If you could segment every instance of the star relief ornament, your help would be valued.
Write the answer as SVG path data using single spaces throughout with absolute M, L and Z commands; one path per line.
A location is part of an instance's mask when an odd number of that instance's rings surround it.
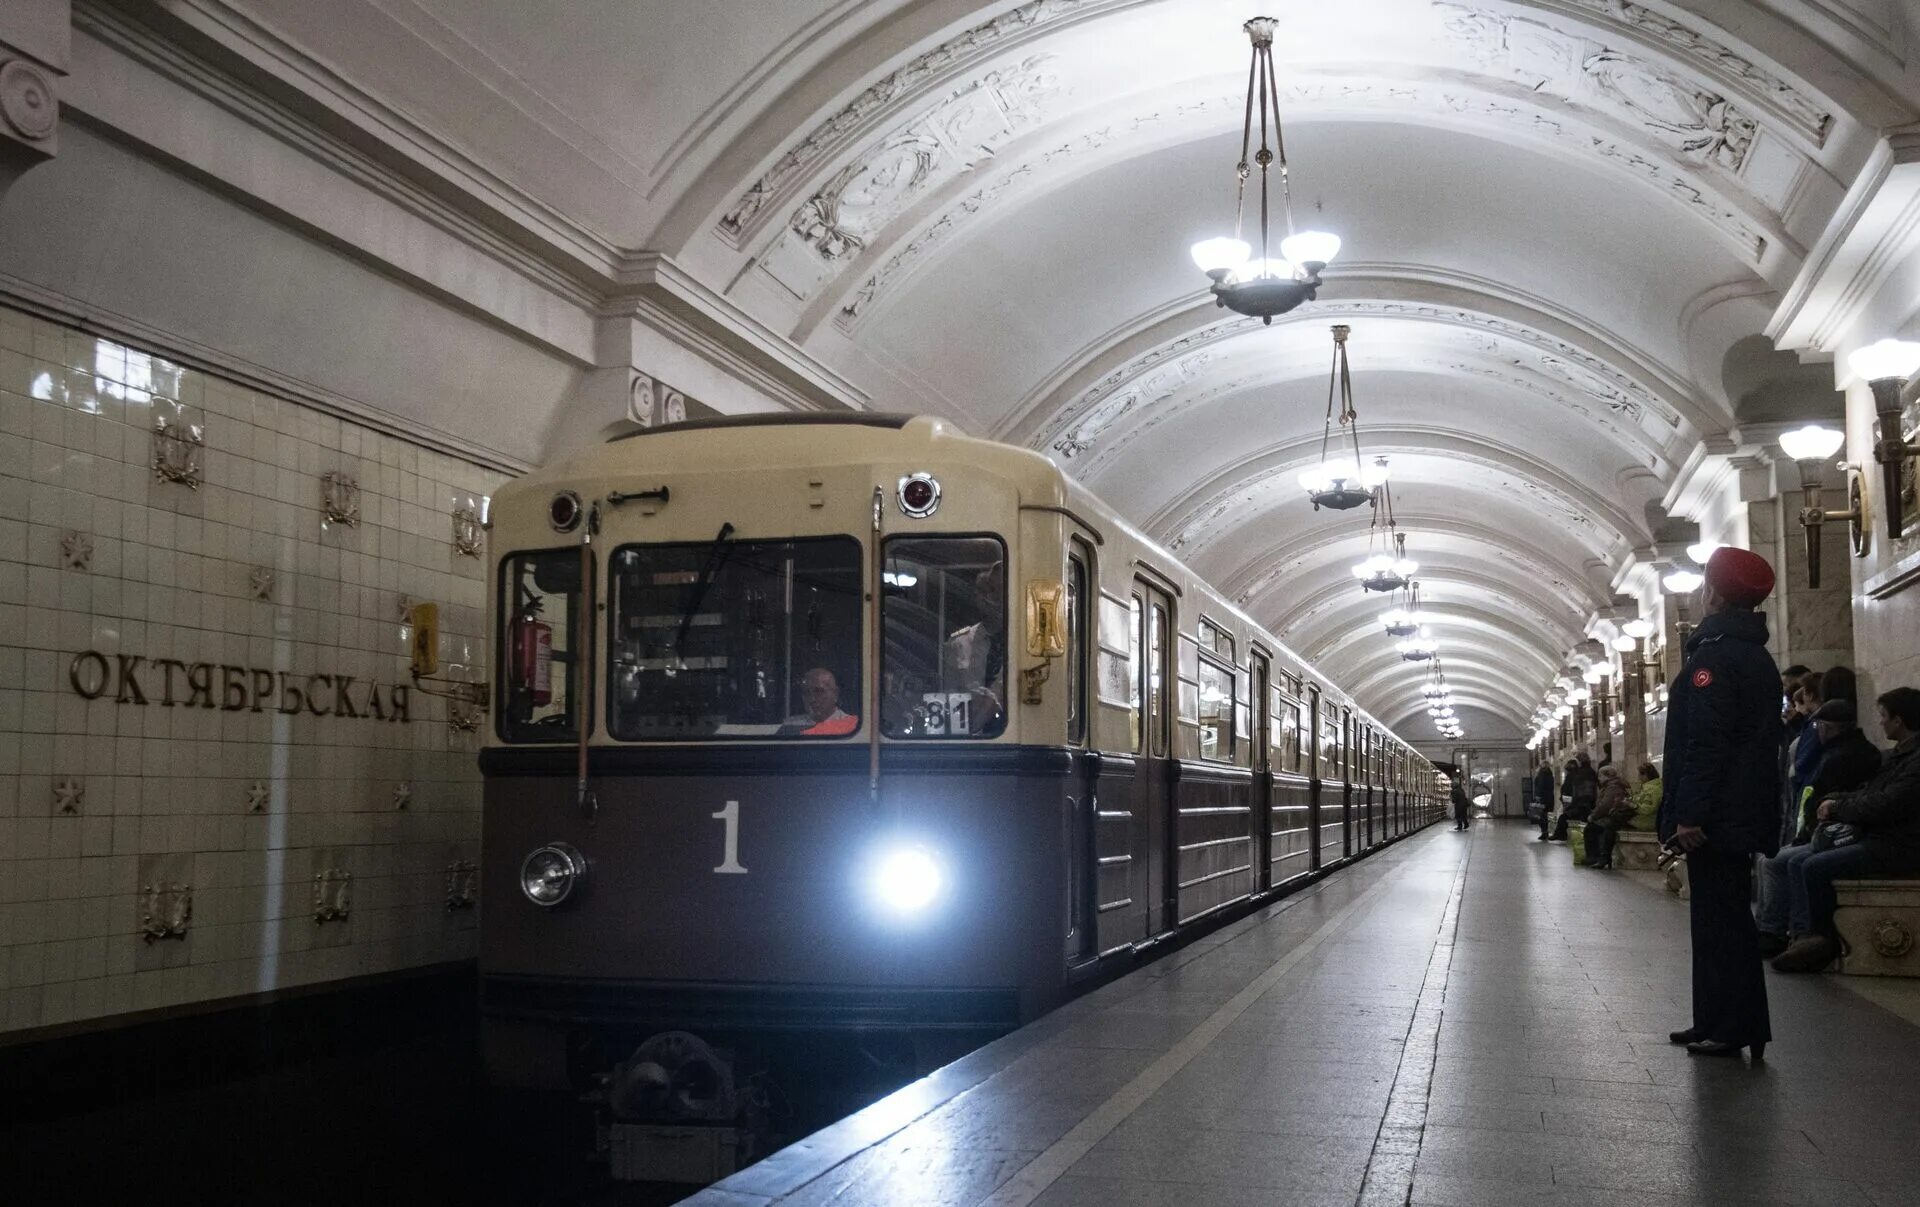
M 53 794 L 56 811 L 62 815 L 78 815 L 85 793 L 84 782 L 74 777 L 68 776 L 63 778 L 54 785 Z
M 270 790 L 265 782 L 256 780 L 251 785 L 246 795 L 249 813 L 265 813 L 270 799 Z

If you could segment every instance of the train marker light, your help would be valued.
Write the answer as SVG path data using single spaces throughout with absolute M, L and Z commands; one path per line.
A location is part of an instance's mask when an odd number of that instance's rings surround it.
M 549 524 L 556 532 L 565 533 L 573 531 L 579 524 L 583 510 L 581 498 L 577 493 L 569 490 L 559 492 L 549 502 Z
M 941 488 L 937 480 L 930 473 L 916 472 L 900 479 L 897 485 L 898 500 L 901 511 L 911 518 L 925 518 L 932 515 L 938 508 L 941 498 Z
M 881 848 L 872 864 L 868 887 L 877 904 L 896 916 L 911 916 L 923 912 L 939 898 L 945 886 L 942 867 L 929 849 L 922 845 L 902 843 Z
M 556 842 L 534 849 L 523 862 L 520 879 L 522 891 L 529 901 L 541 907 L 556 907 L 568 898 L 585 875 L 586 861 L 578 851 L 564 842 Z

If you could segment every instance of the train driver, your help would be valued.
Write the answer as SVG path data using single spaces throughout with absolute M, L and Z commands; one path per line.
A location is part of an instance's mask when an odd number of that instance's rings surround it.
M 841 736 L 855 732 L 859 726 L 859 718 L 842 711 L 839 706 L 839 685 L 833 673 L 825 667 L 815 667 L 804 673 L 801 683 L 801 695 L 804 712 L 787 718 L 781 727 L 781 733 L 805 736 Z

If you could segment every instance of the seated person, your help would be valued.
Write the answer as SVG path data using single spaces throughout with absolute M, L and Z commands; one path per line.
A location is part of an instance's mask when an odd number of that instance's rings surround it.
M 1633 790 L 1631 797 L 1634 809 L 1633 819 L 1627 828 L 1651 832 L 1656 829 L 1658 809 L 1662 799 L 1664 789 L 1658 768 L 1652 762 L 1643 762 L 1638 769 L 1640 780 L 1639 786 Z
M 1808 972 L 1822 970 L 1840 951 L 1832 923 L 1835 906 L 1834 880 L 1846 878 L 1904 876 L 1920 872 L 1920 690 L 1902 686 L 1878 697 L 1881 725 L 1895 744 L 1872 779 L 1861 789 L 1818 799 L 1815 824 L 1845 822 L 1857 830 L 1857 839 L 1844 845 L 1817 851 L 1818 839 L 1806 849 L 1813 852 L 1788 864 L 1788 900 L 1793 942 L 1772 964 L 1780 972 Z
M 859 728 L 859 718 L 842 711 L 839 706 L 839 685 L 833 673 L 825 667 L 815 667 L 804 673 L 801 683 L 801 695 L 804 712 L 787 718 L 778 731 L 783 735 L 818 736 L 840 736 L 854 733 Z
M 1617 767 L 1609 764 L 1599 768 L 1596 804 L 1586 826 L 1587 867 L 1610 868 L 1617 831 L 1633 821 L 1634 809 L 1625 778 Z
M 1793 841 L 1776 855 L 1761 862 L 1760 946 L 1763 958 L 1777 956 L 1788 947 L 1789 903 L 1788 881 L 1792 864 L 1816 854 L 1811 845 L 1814 803 L 1839 793 L 1851 791 L 1867 783 L 1881 767 L 1881 754 L 1857 726 L 1854 705 L 1841 699 L 1822 703 L 1809 720 L 1824 753 L 1805 794 L 1805 803 L 1795 802 L 1799 818 Z

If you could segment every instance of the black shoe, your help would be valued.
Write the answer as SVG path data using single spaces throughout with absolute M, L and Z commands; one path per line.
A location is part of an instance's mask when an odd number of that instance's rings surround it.
M 1669 1043 L 1676 1045 L 1689 1045 L 1699 1041 L 1704 1038 L 1700 1032 L 1693 1028 L 1670 1032 Z
M 1786 936 L 1777 933 L 1762 931 L 1759 936 L 1759 956 L 1764 960 L 1769 960 L 1785 952 L 1790 944 Z
M 1688 1053 L 1692 1055 L 1727 1057 L 1737 1057 L 1744 1048 L 1751 1048 L 1753 1056 L 1756 1060 L 1763 1059 L 1766 1040 L 1749 1045 L 1708 1039 L 1693 1042 L 1686 1045 Z

